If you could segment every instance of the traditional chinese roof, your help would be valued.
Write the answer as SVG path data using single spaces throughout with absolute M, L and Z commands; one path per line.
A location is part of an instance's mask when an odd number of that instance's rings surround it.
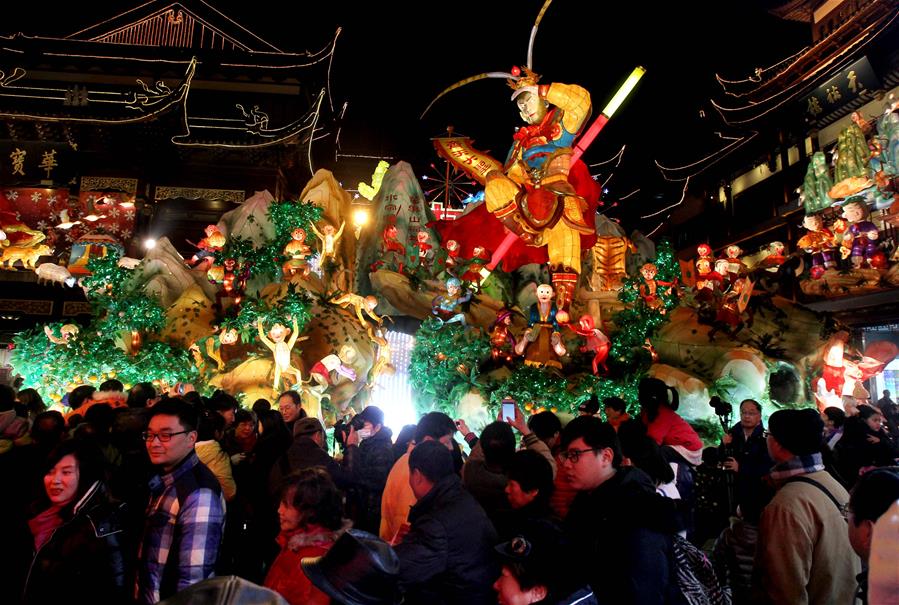
M 729 80 L 716 76 L 724 92 L 724 98 L 709 100 L 726 127 L 715 133 L 715 138 L 709 142 L 709 152 L 695 160 L 676 165 L 655 161 L 665 180 L 682 181 L 688 177 L 697 176 L 715 165 L 720 173 L 727 174 L 744 166 L 747 154 L 762 153 L 770 147 L 762 133 L 770 130 L 783 115 L 790 124 L 795 123 L 798 114 L 806 109 L 803 103 L 813 91 L 869 53 L 885 55 L 886 63 L 895 62 L 895 38 L 899 31 L 899 0 L 871 0 L 845 23 L 823 39 L 766 68 L 758 68 L 752 76 L 739 80 Z M 836 120 L 870 100 L 874 90 L 867 90 L 855 98 L 824 109 L 818 115 L 809 116 L 809 121 L 819 128 Z M 891 87 L 899 78 L 899 70 L 894 63 L 883 75 L 881 87 Z
M 773 15 L 786 20 L 811 23 L 813 19 L 813 13 L 816 6 L 821 4 L 821 0 L 789 0 L 779 6 L 769 9 L 768 12 Z
M 201 0 L 170 2 L 153 0 L 63 38 L 24 35 L 0 36 L 0 120 L 111 126 L 160 121 L 172 145 L 191 147 L 255 148 L 322 138 L 320 112 L 331 109 L 328 73 L 339 31 L 325 47 L 315 52 L 285 53 Z
M 66 39 L 122 44 L 150 46 L 164 46 L 196 49 L 200 48 L 271 52 L 284 54 L 281 50 L 242 26 L 202 0 L 187 0 L 176 2 L 165 0 L 153 0 L 69 35 Z
M 801 98 L 836 72 L 857 60 L 866 48 L 896 26 L 899 21 L 899 0 L 871 0 L 831 33 L 814 44 L 770 67 L 756 70 L 754 75 L 741 80 L 728 80 L 716 75 L 726 97 L 719 102 L 713 99 L 711 103 L 727 125 L 745 127 Z

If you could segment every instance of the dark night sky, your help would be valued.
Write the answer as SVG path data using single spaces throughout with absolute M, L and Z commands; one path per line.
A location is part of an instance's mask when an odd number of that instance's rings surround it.
M 419 170 L 435 158 L 428 138 L 443 132 L 447 124 L 476 139 L 478 147 L 504 157 L 514 127 L 521 122 L 502 80 L 480 81 L 444 97 L 421 122 L 417 116 L 440 90 L 460 79 L 486 70 L 506 71 L 525 62 L 529 31 L 543 0 L 484 0 L 466 3 L 441 0 L 399 0 L 381 3 L 234 1 L 214 1 L 219 10 L 286 51 L 316 50 L 327 44 L 337 26 L 343 27 L 332 72 L 332 89 L 336 102 L 350 101 L 342 136 L 344 153 L 382 154 L 410 161 Z M 679 196 L 681 185 L 661 183 L 652 159 L 671 165 L 686 164 L 716 149 L 714 114 L 702 121 L 698 110 L 711 94 L 721 96 L 714 73 L 731 78 L 746 78 L 756 66 L 768 66 L 809 43 L 810 26 L 781 21 L 764 12 L 764 2 L 708 0 L 684 2 L 597 2 L 554 0 L 537 34 L 534 69 L 548 82 L 556 81 L 582 84 L 592 93 L 595 115 L 634 66 L 642 63 L 648 73 L 630 100 L 586 153 L 588 164 L 610 158 L 624 144 L 629 145 L 619 171 L 608 185 L 620 195 L 642 186 L 645 191 L 627 202 L 646 204 L 652 192 Z M 17 4 L 0 28 L 4 33 L 69 34 L 139 3 L 118 1 L 115 8 L 107 8 L 111 3 L 75 3 L 48 7 L 39 3 Z

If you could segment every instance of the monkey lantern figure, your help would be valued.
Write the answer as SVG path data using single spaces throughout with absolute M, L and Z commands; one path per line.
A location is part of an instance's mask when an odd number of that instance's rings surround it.
M 307 337 L 299 338 L 299 330 L 296 318 L 292 318 L 292 329 L 287 327 L 280 323 L 275 323 L 270 330 L 267 337 L 264 331 L 262 319 L 257 320 L 258 335 L 261 341 L 272 351 L 274 359 L 274 371 L 273 388 L 276 392 L 281 390 L 281 379 L 283 374 L 292 374 L 298 383 L 302 381 L 301 371 L 291 365 L 291 352 L 297 341 L 309 339 Z
M 600 329 L 596 328 L 593 316 L 585 314 L 579 320 L 577 327 L 570 325 L 568 326 L 579 335 L 585 337 L 586 340 L 585 345 L 578 348 L 582 352 L 593 352 L 594 356 L 592 362 L 592 370 L 594 374 L 598 374 L 600 365 L 605 373 L 609 371 L 606 362 L 609 354 L 610 344 L 610 340 Z

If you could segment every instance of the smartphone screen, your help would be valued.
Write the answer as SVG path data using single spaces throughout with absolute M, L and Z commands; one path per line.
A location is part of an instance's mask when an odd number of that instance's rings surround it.
M 504 421 L 509 420 L 515 420 L 515 401 L 510 399 L 504 399 L 502 402 L 502 417 Z

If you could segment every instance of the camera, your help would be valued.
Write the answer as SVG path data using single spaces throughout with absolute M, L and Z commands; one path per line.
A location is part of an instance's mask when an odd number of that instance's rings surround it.
M 732 408 L 731 404 L 724 401 L 716 395 L 711 397 L 708 404 L 714 409 L 717 416 L 729 418 L 732 413 Z
M 357 414 L 352 417 L 349 421 L 342 419 L 334 425 L 335 432 L 334 433 L 335 437 L 342 446 L 345 446 L 347 438 L 352 427 L 358 432 L 364 427 L 365 421 Z

